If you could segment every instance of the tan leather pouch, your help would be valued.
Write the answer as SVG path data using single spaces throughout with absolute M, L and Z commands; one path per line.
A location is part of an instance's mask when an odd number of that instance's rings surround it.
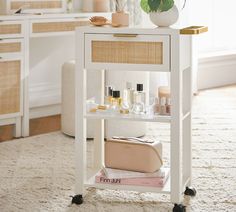
M 105 166 L 111 168 L 117 169 L 134 171 L 141 172 L 154 172 L 160 169 L 163 164 L 162 159 L 162 145 L 160 142 L 148 143 L 144 143 L 136 141 L 122 140 L 114 139 L 110 139 L 105 142 Z

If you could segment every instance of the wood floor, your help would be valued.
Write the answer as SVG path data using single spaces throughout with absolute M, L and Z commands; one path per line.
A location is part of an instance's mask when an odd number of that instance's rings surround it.
M 61 129 L 61 116 L 59 115 L 54 115 L 56 116 L 51 116 L 47 117 L 32 119 L 30 121 L 30 136 L 42 134 L 52 132 L 57 131 Z M 14 139 L 13 135 L 14 125 L 8 125 L 4 126 L 0 126 L 0 142 Z

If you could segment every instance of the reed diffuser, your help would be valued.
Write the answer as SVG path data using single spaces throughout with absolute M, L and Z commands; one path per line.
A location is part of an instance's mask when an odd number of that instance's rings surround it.
M 125 12 L 125 8 L 127 4 L 127 0 L 114 0 L 115 8 L 116 8 L 116 12 L 112 13 L 112 23 L 115 24 L 122 26 L 128 26 L 129 24 L 129 14 Z
M 115 5 L 117 13 L 118 12 L 123 12 L 124 11 L 127 4 L 127 0 L 115 0 Z

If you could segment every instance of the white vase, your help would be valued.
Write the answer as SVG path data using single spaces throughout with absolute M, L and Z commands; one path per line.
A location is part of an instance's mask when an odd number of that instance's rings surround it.
M 150 15 L 150 19 L 154 25 L 161 27 L 167 27 L 176 23 L 179 17 L 179 13 L 178 9 L 175 4 L 170 10 L 163 12 L 151 12 Z

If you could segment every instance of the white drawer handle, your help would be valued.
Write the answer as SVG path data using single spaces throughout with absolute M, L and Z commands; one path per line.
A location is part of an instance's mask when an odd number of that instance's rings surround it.
M 133 37 L 137 37 L 137 34 L 113 34 L 114 37 L 130 37 L 128 38 Z
M 79 17 L 74 17 L 74 19 L 89 19 L 89 16 L 80 17 L 78 16 Z

